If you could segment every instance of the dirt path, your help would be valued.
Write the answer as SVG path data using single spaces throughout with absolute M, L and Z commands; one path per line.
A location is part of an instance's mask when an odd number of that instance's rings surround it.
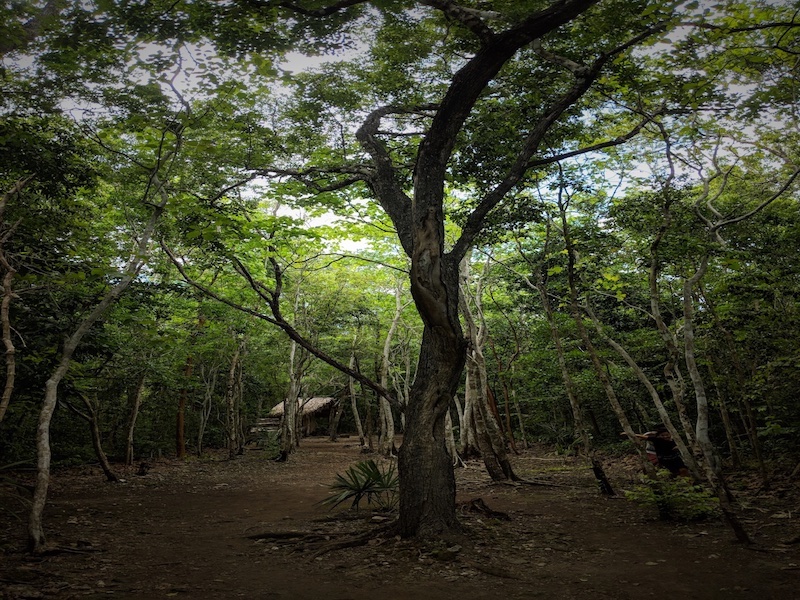
M 744 513 L 761 550 L 742 548 L 719 521 L 677 526 L 658 521 L 653 514 L 624 500 L 606 500 L 598 495 L 590 472 L 570 459 L 526 453 L 514 461 L 518 473 L 560 486 L 543 487 L 492 485 L 478 462 L 458 471 L 460 502 L 480 497 L 491 509 L 509 514 L 509 522 L 466 510 L 462 515 L 466 536 L 447 547 L 429 547 L 378 535 L 366 545 L 339 550 L 314 558 L 308 546 L 294 539 L 254 540 L 247 536 L 265 532 L 311 532 L 334 541 L 349 533 L 374 529 L 369 511 L 351 519 L 318 506 L 335 474 L 364 457 L 353 442 L 312 439 L 285 465 L 267 461 L 261 452 L 250 452 L 235 461 L 158 461 L 145 477 L 125 473 L 125 484 L 105 484 L 94 468 L 55 475 L 46 521 L 51 543 L 63 551 L 35 559 L 21 552 L 25 524 L 9 520 L 10 511 L 0 511 L 0 527 L 11 534 L 0 542 L 0 586 L 4 598 L 187 598 L 328 599 L 333 600 L 454 598 L 460 600 L 520 598 L 616 600 L 650 598 L 800 600 L 800 496 L 795 488 Z M 616 486 L 625 487 L 634 475 L 620 467 L 610 471 Z

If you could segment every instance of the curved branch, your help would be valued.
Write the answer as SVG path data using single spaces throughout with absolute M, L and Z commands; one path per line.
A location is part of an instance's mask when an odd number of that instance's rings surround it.
M 213 299 L 239 311 L 265 321 L 278 327 L 284 331 L 290 339 L 327 364 L 365 385 L 390 402 L 399 410 L 403 410 L 403 406 L 384 388 L 356 370 L 349 368 L 321 350 L 309 341 L 286 320 L 281 313 L 279 304 L 280 284 L 277 283 L 273 298 L 266 298 L 263 293 L 266 288 L 255 280 L 243 264 L 237 260 L 237 270 L 260 297 L 265 299 L 270 307 L 271 315 L 249 308 L 215 292 L 211 289 L 189 276 L 183 264 L 162 239 L 161 246 L 186 283 Z M 276 275 L 280 281 L 280 268 L 273 262 L 273 266 L 276 270 Z M 239 271 L 239 265 L 244 271 Z
M 423 106 L 415 110 L 390 105 L 379 108 L 370 113 L 356 133 L 356 138 L 372 159 L 375 169 L 374 175 L 368 181 L 380 204 L 392 220 L 403 248 L 407 255 L 411 256 L 413 249 L 411 210 L 412 201 L 399 185 L 391 158 L 387 149 L 377 136 L 381 120 L 388 115 L 416 113 L 436 109 L 434 105 Z

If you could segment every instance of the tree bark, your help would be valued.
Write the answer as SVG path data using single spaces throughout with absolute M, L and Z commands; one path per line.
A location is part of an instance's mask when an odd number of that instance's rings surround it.
M 176 416 L 175 430 L 176 456 L 179 459 L 186 459 L 185 424 L 185 414 L 188 401 L 190 381 L 193 373 L 193 358 L 190 354 L 185 362 L 183 375 L 184 379 L 184 385 L 181 390 L 179 396 L 179 401 Z
M 73 355 L 83 338 L 93 326 L 119 298 L 139 273 L 145 262 L 151 237 L 166 205 L 167 199 L 166 194 L 154 171 L 151 178 L 162 201 L 154 209 L 117 284 L 110 288 L 96 306 L 83 320 L 65 343 L 57 366 L 45 384 L 45 393 L 38 421 L 36 438 L 37 458 L 37 473 L 28 526 L 28 540 L 31 551 L 38 553 L 44 549 L 46 542 L 42 519 L 49 487 L 51 455 L 50 438 L 50 425 L 58 398 L 58 388 L 69 368 Z
M 133 464 L 134 454 L 134 436 L 135 428 L 142 401 L 146 380 L 146 372 L 144 369 L 140 375 L 136 386 L 132 392 L 130 401 L 131 409 L 129 423 L 126 440 L 126 455 L 125 464 L 129 466 Z
M 365 435 L 358 408 L 355 379 L 351 377 L 348 378 L 349 386 L 349 393 L 351 401 L 351 411 L 352 409 L 355 424 L 359 438 L 359 443 L 361 447 L 365 447 L 366 441 Z M 351 370 L 356 369 L 356 363 L 355 348 L 357 337 L 354 340 L 352 352 L 349 365 Z
M 469 339 L 466 359 L 467 373 L 467 381 L 465 395 L 465 402 L 470 402 L 473 408 L 472 413 L 478 447 L 487 470 L 494 481 L 517 480 L 507 453 L 496 409 L 490 405 L 490 401 L 485 360 L 483 349 L 488 333 L 483 317 L 480 297 L 483 289 L 479 283 L 473 299 L 477 320 L 468 302 L 469 294 L 470 251 L 460 264 L 460 306 Z
M 390 352 L 394 335 L 398 328 L 404 306 L 402 302 L 400 282 L 396 283 L 395 290 L 395 311 L 385 339 L 381 356 L 381 361 L 379 383 L 384 389 L 388 389 L 389 384 Z M 394 419 L 390 403 L 384 396 L 379 397 L 381 431 L 379 441 L 379 452 L 383 455 L 389 457 L 395 449 L 394 440 L 395 427 Z
M 226 421 L 228 458 L 233 461 L 238 451 L 238 431 L 236 409 L 236 375 L 239 364 L 239 360 L 243 347 L 244 341 L 237 339 L 228 374 L 226 390 Z
M 214 365 L 210 367 L 203 365 L 201 368 L 202 377 L 205 384 L 205 388 L 203 398 L 203 402 L 200 413 L 197 436 L 197 455 L 201 457 L 204 449 L 204 437 L 207 426 L 213 407 L 213 400 L 216 388 L 216 384 L 218 371 L 218 366 Z M 260 416 L 260 410 L 256 413 Z
M 442 255 L 444 234 L 442 217 L 428 210 L 416 231 L 411 273 L 411 291 L 424 324 L 424 329 L 417 372 L 407 407 L 407 427 L 399 454 L 398 468 L 401 482 L 399 504 L 400 511 L 399 526 L 401 537 L 435 538 L 460 532 L 455 507 L 455 479 L 452 460 L 446 445 L 445 417 L 457 388 L 466 358 L 466 344 L 458 317 L 459 279 L 459 258 Z
M 12 236 L 18 225 L 19 221 L 6 229 L 0 238 L 0 265 L 5 271 L 3 278 L 3 290 L 2 303 L 0 303 L 0 326 L 2 330 L 2 338 L 5 349 L 5 361 L 6 369 L 5 382 L 2 395 L 0 399 L 0 422 L 1 424 L 8 409 L 15 385 L 16 367 L 16 351 L 11 334 L 10 309 L 11 302 L 15 295 L 13 289 L 13 279 L 17 272 L 11 264 L 5 251 L 4 244 Z M 0 225 L 4 224 L 5 211 L 9 200 L 20 193 L 30 179 L 21 179 L 10 189 L 4 193 L 0 200 Z
M 94 451 L 103 472 L 108 482 L 117 482 L 120 480 L 113 471 L 102 446 L 102 440 L 97 417 L 97 412 L 89 399 L 82 394 L 79 395 L 87 412 L 83 413 L 70 403 L 65 403 L 73 412 L 86 421 L 89 426 L 92 443 Z

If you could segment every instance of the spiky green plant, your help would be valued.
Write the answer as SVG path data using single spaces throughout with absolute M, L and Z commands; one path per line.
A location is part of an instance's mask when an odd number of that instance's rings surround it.
M 389 510 L 393 509 L 397 506 L 398 500 L 399 479 L 394 463 L 389 463 L 387 467 L 383 469 L 373 458 L 358 463 L 348 468 L 344 474 L 337 474 L 334 482 L 330 487 L 331 495 L 320 502 L 333 508 L 346 501 L 352 500 L 351 508 L 358 510 L 361 501 L 365 500 L 368 505 L 374 505 L 380 509 Z

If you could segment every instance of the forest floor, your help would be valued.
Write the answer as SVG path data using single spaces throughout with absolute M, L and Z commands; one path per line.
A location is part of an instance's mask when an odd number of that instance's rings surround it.
M 336 442 L 311 437 L 286 464 L 266 460 L 264 451 L 249 451 L 231 462 L 218 455 L 204 459 L 154 461 L 147 475 L 137 476 L 134 468 L 119 470 L 125 482 L 106 484 L 98 467 L 60 469 L 53 476 L 45 524 L 53 551 L 36 557 L 24 553 L 24 513 L 15 510 L 7 494 L 0 500 L 0 531 L 9 534 L 0 540 L 0 589 L 5 599 L 46 598 L 214 599 L 218 598 L 359 600 L 379 598 L 389 600 L 450 598 L 460 600 L 521 598 L 566 599 L 800 599 L 800 484 L 777 479 L 768 492 L 738 480 L 741 516 L 756 544 L 750 548 L 736 542 L 730 530 L 718 518 L 691 524 L 662 523 L 654 510 L 622 498 L 608 499 L 599 494 L 590 469 L 575 458 L 553 455 L 538 447 L 513 458 L 518 475 L 550 485 L 493 485 L 479 461 L 456 471 L 464 536 L 441 546 L 425 545 L 377 532 L 363 545 L 317 554 L 321 546 L 384 527 L 387 520 L 363 508 L 357 515 L 343 506 L 333 510 L 321 505 L 336 474 L 364 458 L 355 439 L 345 437 Z M 637 482 L 635 460 L 606 459 L 607 472 L 620 494 Z M 470 509 L 479 497 L 491 510 L 506 513 L 508 520 Z

